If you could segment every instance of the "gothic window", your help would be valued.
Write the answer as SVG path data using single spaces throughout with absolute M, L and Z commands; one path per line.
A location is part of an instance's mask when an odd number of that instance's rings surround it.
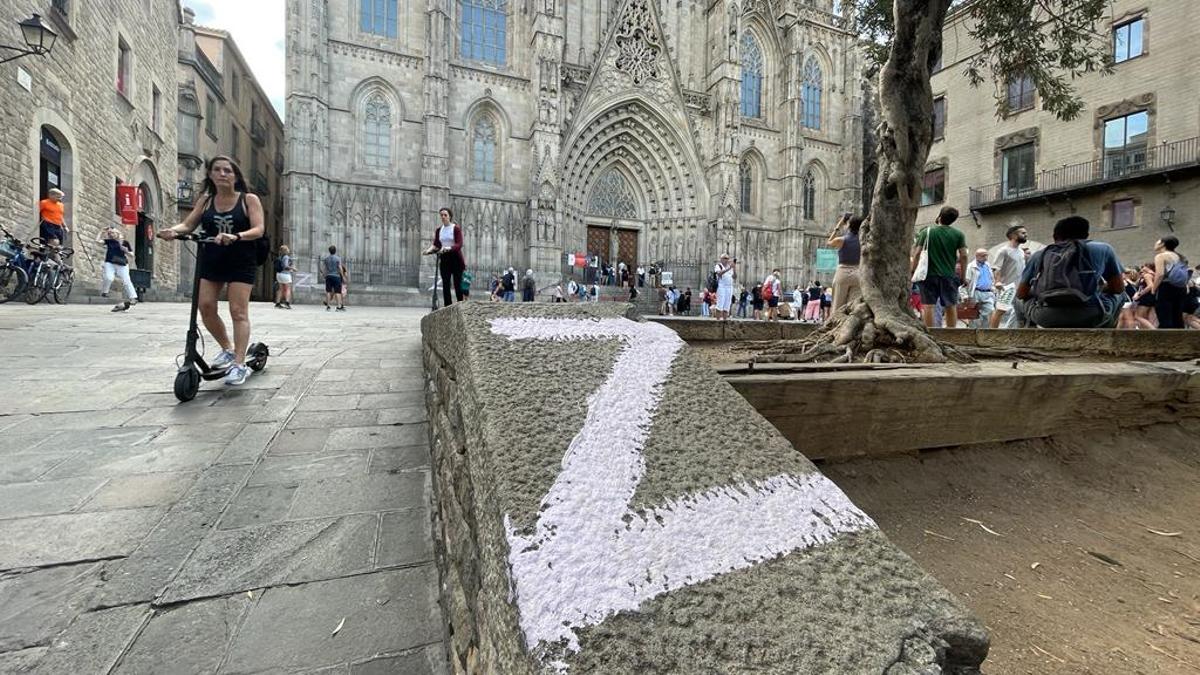
M 474 181 L 492 183 L 496 182 L 496 127 L 494 121 L 486 115 L 480 117 L 476 122 L 472 130 L 472 177 Z
M 805 220 L 815 220 L 816 208 L 816 179 L 811 169 L 805 173 L 802 182 L 802 215 Z
M 374 34 L 390 38 L 395 38 L 397 34 L 397 0 L 361 0 L 360 16 L 360 25 L 362 32 Z
M 638 212 L 636 199 L 631 187 L 625 177 L 618 170 L 609 168 L 597 181 L 590 197 L 588 211 L 593 215 L 632 219 L 637 217 Z
M 803 108 L 802 125 L 807 128 L 818 130 L 821 128 L 821 104 L 823 75 L 816 57 L 810 56 L 807 61 L 804 70 L 802 94 L 803 100 Z
M 763 57 L 761 49 L 756 39 L 748 31 L 743 34 L 741 48 L 742 79 L 741 84 L 741 113 L 743 117 L 762 118 L 762 112 Z
M 506 38 L 507 0 L 461 0 L 461 20 L 460 53 L 464 59 L 487 62 L 498 65 L 506 65 Z
M 362 145 L 362 155 L 364 164 L 369 167 L 376 168 L 387 168 L 390 164 L 391 114 L 391 108 L 382 94 L 374 93 L 365 102 L 362 129 L 363 138 Z
M 754 214 L 754 168 L 749 157 L 742 160 L 739 170 L 739 197 L 740 209 L 742 213 L 750 214 Z

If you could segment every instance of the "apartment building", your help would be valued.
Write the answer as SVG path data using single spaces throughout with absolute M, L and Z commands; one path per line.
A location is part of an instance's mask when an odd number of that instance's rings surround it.
M 960 9 L 945 25 L 942 69 L 933 76 L 936 140 L 930 151 L 918 224 L 931 223 L 942 205 L 956 206 L 964 213 L 960 222 L 972 247 L 995 247 L 1004 241 L 1004 230 L 1012 223 L 1024 224 L 1035 242 L 1049 242 L 1055 220 L 1074 213 L 1091 220 L 1093 237 L 1112 243 L 1126 267 L 1151 259 L 1154 241 L 1173 232 L 1182 241 L 1181 250 L 1199 259 L 1200 169 L 1200 80 L 1194 74 L 1200 59 L 1200 43 L 1192 33 L 1193 3 L 1170 0 L 1112 0 L 1103 31 L 1115 63 L 1112 74 L 1090 74 L 1072 82 L 1085 102 L 1084 112 L 1071 121 L 1062 121 L 1043 109 L 1029 78 L 973 88 L 962 71 L 979 48 L 967 35 L 968 14 Z

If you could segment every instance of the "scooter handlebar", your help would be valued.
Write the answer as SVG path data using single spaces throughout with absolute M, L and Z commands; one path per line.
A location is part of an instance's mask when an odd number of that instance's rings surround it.
M 178 241 L 191 241 L 203 243 L 214 243 L 217 241 L 212 237 L 204 237 L 195 233 L 177 233 L 174 239 Z

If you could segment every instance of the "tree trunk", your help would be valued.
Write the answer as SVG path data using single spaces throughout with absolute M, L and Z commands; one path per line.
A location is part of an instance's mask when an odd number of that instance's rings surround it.
M 859 270 L 863 298 L 843 310 L 821 335 L 846 359 L 943 361 L 960 356 L 934 340 L 909 308 L 910 282 L 910 256 L 926 161 L 932 141 L 933 105 L 929 71 L 940 55 L 943 24 L 951 0 L 894 0 L 895 35 L 888 59 L 880 74 L 881 123 L 879 128 L 878 175 L 871 203 L 870 218 L 861 228 L 862 258 Z

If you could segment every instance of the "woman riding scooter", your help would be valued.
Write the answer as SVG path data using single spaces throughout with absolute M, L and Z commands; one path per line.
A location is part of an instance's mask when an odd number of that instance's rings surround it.
M 254 241 L 264 235 L 263 207 L 258 197 L 249 193 L 240 167 L 229 157 L 217 156 L 208 161 L 202 196 L 181 224 L 158 231 L 157 237 L 172 241 L 177 235 L 192 232 L 199 226 L 203 237 L 214 240 L 211 244 L 201 244 L 205 249 L 200 259 L 198 305 L 204 325 L 223 350 L 212 363 L 213 368 L 229 368 L 224 382 L 229 385 L 239 385 L 245 382 L 252 370 L 245 363 L 250 334 L 249 302 L 258 267 Z M 224 323 L 218 312 L 218 298 L 222 289 L 227 287 L 229 307 L 234 329 L 234 339 L 231 343 Z

